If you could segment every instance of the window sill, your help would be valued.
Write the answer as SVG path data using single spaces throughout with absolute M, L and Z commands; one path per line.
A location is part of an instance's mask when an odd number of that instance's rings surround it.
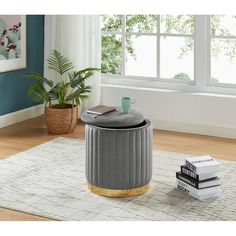
M 105 76 L 107 77 L 102 77 L 102 84 L 105 85 L 109 85 L 133 87 L 138 88 L 155 89 L 159 89 L 179 91 L 194 91 L 195 85 L 194 81 L 188 81 L 188 83 L 182 82 L 178 83 L 169 81 L 155 81 L 154 79 L 146 78 L 141 79 L 139 78 L 135 79 L 135 78 L 130 79 L 122 78 L 109 77 Z
M 102 86 L 105 87 L 122 88 L 126 88 L 138 90 L 152 91 L 165 92 L 178 93 L 196 95 L 206 96 L 211 97 L 215 97 L 236 98 L 236 88 L 234 87 L 232 88 L 228 87 L 228 88 L 217 86 L 206 86 L 203 88 L 198 88 L 195 84 L 191 84 L 167 82 L 148 81 L 144 80 L 131 80 L 125 79 L 111 78 L 103 77 L 102 80 Z
M 228 94 L 212 92 L 203 92 L 189 91 L 185 91 L 181 89 L 177 89 L 159 88 L 155 87 L 155 88 L 147 86 L 148 87 L 143 86 L 125 85 L 123 83 L 123 85 L 111 83 L 102 83 L 102 87 L 107 88 L 127 89 L 129 89 L 139 91 L 148 91 L 153 92 L 168 93 L 183 94 L 197 96 L 213 97 L 224 98 L 231 98 L 236 99 L 236 94 Z

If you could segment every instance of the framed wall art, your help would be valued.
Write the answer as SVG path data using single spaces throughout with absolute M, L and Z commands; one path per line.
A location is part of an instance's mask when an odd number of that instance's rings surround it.
M 21 69 L 26 68 L 26 16 L 18 15 L 0 15 L 0 73 L 3 72 Z

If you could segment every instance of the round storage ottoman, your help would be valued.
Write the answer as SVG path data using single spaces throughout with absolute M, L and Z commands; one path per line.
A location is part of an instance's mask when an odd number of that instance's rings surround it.
M 112 197 L 125 197 L 138 195 L 145 192 L 150 188 L 149 184 L 152 174 L 152 126 L 149 120 L 143 120 L 143 122 L 130 127 L 122 127 L 120 124 L 119 127 L 102 127 L 90 124 L 86 124 L 85 130 L 86 140 L 86 176 L 89 189 L 93 192 L 100 195 Z

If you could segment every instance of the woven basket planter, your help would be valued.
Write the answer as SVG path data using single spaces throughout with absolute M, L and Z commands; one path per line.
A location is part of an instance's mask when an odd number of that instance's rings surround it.
M 46 104 L 45 108 L 45 112 L 44 114 L 46 123 L 48 130 L 49 133 L 56 134 L 67 134 L 73 132 L 77 124 L 78 116 L 78 107 L 76 106 L 69 105 L 64 109 L 59 109 L 54 106 L 47 106 Z

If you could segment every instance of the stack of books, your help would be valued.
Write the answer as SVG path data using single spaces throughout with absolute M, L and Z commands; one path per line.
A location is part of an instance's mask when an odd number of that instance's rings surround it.
M 220 163 L 210 156 L 206 154 L 206 156 L 193 157 L 185 159 L 185 165 L 180 166 L 182 171 L 176 172 L 176 178 L 177 188 L 200 200 L 203 200 L 208 198 L 215 197 L 220 195 L 220 180 L 217 174 L 220 169 Z

